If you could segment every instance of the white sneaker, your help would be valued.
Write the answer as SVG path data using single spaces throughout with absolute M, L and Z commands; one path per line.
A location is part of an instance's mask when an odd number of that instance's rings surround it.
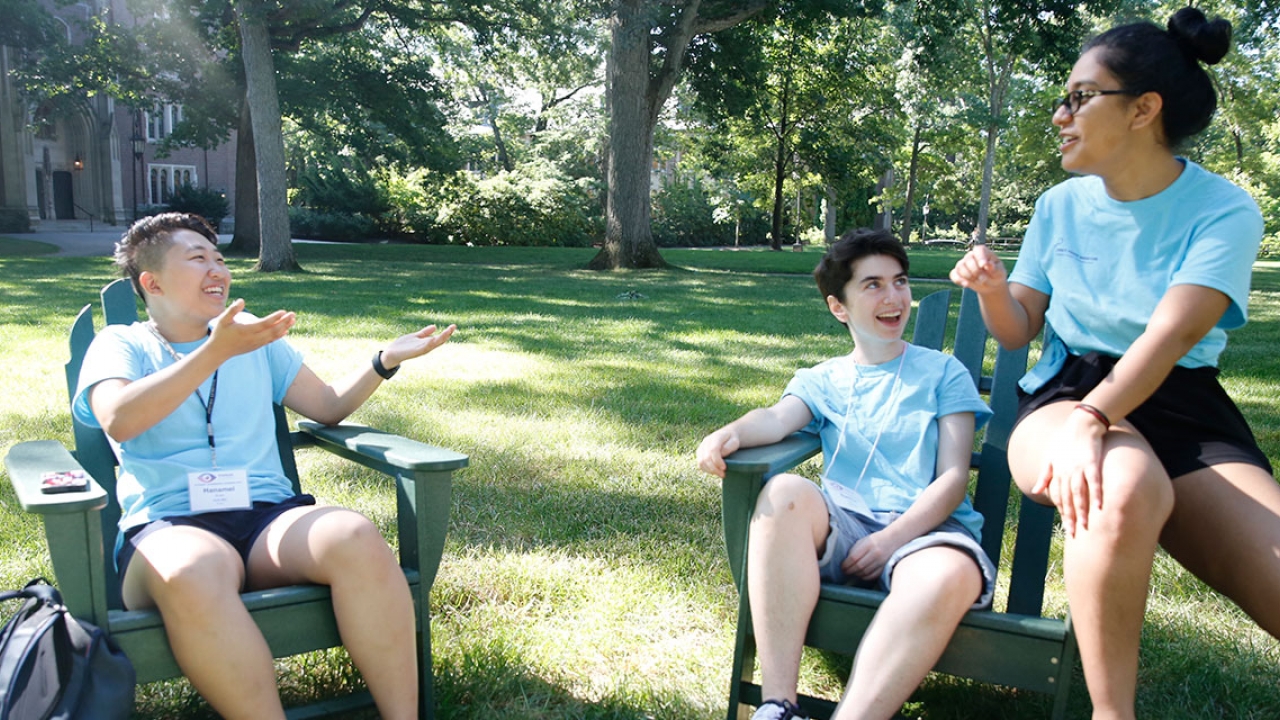
M 809 717 L 798 707 L 787 700 L 770 699 L 760 705 L 752 716 L 752 720 L 781 720 L 805 719 Z

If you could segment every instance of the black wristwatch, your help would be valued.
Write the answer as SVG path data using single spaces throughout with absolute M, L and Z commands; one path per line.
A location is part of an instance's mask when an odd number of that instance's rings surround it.
M 379 376 L 385 380 L 389 380 L 399 371 L 399 366 L 388 370 L 382 363 L 381 359 L 382 351 L 378 351 L 373 357 L 372 364 L 375 371 Z

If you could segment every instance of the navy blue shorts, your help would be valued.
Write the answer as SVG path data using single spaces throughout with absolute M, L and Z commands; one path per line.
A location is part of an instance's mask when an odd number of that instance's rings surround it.
M 315 498 L 307 494 L 300 494 L 280 502 L 254 502 L 250 509 L 201 513 L 193 515 L 168 517 L 125 530 L 123 543 L 116 558 L 119 578 L 123 582 L 128 565 L 134 555 L 138 543 L 152 532 L 172 526 L 189 526 L 207 531 L 225 540 L 235 548 L 247 568 L 249 554 L 258 537 L 280 515 L 292 508 L 315 505 Z
M 1175 478 L 1219 464 L 1230 462 L 1244 462 L 1272 472 L 1271 463 L 1259 447 L 1243 415 L 1218 381 L 1219 369 L 1212 367 L 1188 368 L 1176 366 L 1150 398 L 1124 418 L 1133 425 L 1149 444 L 1171 478 Z M 1109 375 L 1118 359 L 1092 352 L 1080 356 L 1069 355 L 1062 370 L 1033 394 L 1028 395 L 1019 389 L 1018 423 L 1037 408 L 1059 401 L 1080 401 Z

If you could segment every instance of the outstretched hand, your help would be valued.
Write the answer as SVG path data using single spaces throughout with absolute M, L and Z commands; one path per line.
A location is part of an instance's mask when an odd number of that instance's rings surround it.
M 259 319 L 243 311 L 246 303 L 243 299 L 235 299 L 214 322 L 209 345 L 225 353 L 227 358 L 253 351 L 286 336 L 296 321 L 296 313 L 279 310 Z
M 456 330 L 456 326 L 452 324 L 437 333 L 437 325 L 429 325 L 416 332 L 407 334 L 393 340 L 382 352 L 382 364 L 389 369 L 397 367 L 403 362 L 426 354 L 446 343 Z

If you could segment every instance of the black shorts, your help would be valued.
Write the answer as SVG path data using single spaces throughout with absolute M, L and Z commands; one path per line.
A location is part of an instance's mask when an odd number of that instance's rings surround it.
M 296 507 L 316 505 L 315 498 L 308 494 L 300 494 L 279 502 L 254 502 L 250 509 L 200 513 L 192 515 L 167 517 L 125 530 L 123 542 L 116 559 L 119 579 L 122 583 L 128 566 L 140 541 L 154 531 L 173 526 L 190 526 L 205 530 L 225 540 L 235 548 L 247 568 L 249 554 L 258 537 L 278 517 L 285 512 Z
M 1259 447 L 1243 415 L 1217 380 L 1219 369 L 1212 367 L 1188 368 L 1175 366 L 1171 373 L 1150 398 L 1125 417 L 1147 441 L 1172 479 L 1215 465 L 1230 462 L 1241 462 L 1257 466 L 1271 473 L 1271 463 Z M 1036 409 L 1058 401 L 1079 401 L 1107 377 L 1118 360 L 1112 357 L 1091 352 L 1081 356 L 1069 354 L 1063 369 L 1030 396 L 1018 389 L 1019 407 L 1015 425 Z

